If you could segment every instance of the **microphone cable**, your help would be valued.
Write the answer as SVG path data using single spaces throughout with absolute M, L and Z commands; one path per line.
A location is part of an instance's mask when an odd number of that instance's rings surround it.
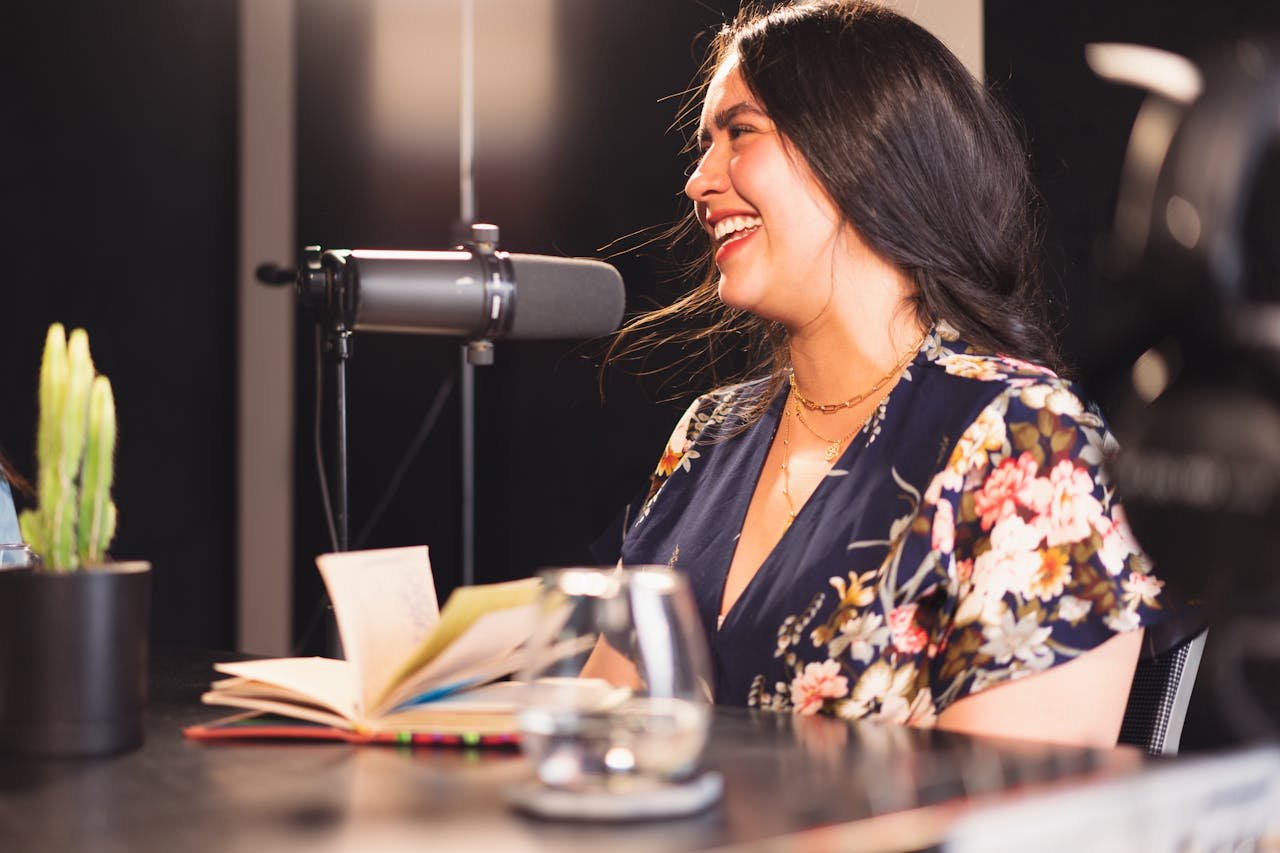
M 457 384 L 459 370 L 455 367 L 440 385 L 418 429 L 400 458 L 382 494 L 356 538 L 352 550 L 359 550 L 391 504 L 413 462 L 433 430 L 445 405 Z M 314 453 L 322 505 L 332 551 L 338 551 L 337 537 L 322 445 L 323 360 L 321 328 L 317 324 L 315 332 L 315 399 L 313 423 L 313 437 Z M 313 638 L 320 625 L 328 603 L 327 593 L 322 589 L 305 627 L 291 651 L 292 656 L 300 655 Z
M 443 408 L 457 383 L 459 370 L 456 366 L 440 386 L 418 430 L 402 455 L 382 495 L 354 541 L 353 550 L 360 550 L 390 504 L 398 490 L 411 465 L 435 426 Z

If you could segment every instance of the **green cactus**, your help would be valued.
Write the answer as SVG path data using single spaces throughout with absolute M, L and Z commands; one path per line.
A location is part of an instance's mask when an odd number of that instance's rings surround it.
M 19 520 L 23 539 L 43 558 L 48 569 L 67 571 L 102 563 L 115 530 L 116 510 L 110 498 L 116 434 L 114 402 L 108 379 L 96 375 L 90 354 L 87 332 L 76 328 L 68 339 L 60 323 L 49 328 L 42 362 L 39 395 L 37 509 L 24 511 Z
M 116 427 L 114 402 L 110 381 L 104 376 L 99 375 L 93 379 L 89 400 L 88 421 L 88 440 L 86 445 L 82 470 L 78 522 L 78 554 L 82 565 L 96 565 L 103 561 L 106 547 L 114 536 L 117 510 L 110 497 L 110 489 L 112 484 Z

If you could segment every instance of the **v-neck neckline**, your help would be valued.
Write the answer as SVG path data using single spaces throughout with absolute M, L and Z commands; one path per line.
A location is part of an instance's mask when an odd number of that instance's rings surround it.
M 758 444 L 753 450 L 749 466 L 755 473 L 751 481 L 751 488 L 738 490 L 732 518 L 733 528 L 736 532 L 730 541 L 731 545 L 717 569 L 715 606 L 717 621 L 716 631 L 717 635 L 732 618 L 760 574 L 794 527 L 794 522 L 785 529 L 731 605 L 727 610 L 723 609 L 724 592 L 742 534 L 745 522 L 780 425 L 788 390 L 785 385 L 777 393 L 760 420 L 750 428 Z M 761 432 L 767 428 L 768 438 L 760 441 Z
M 903 387 L 904 380 L 901 374 L 892 387 L 844 449 L 810 495 L 798 509 L 794 518 L 768 552 L 729 608 L 722 611 L 725 588 L 750 507 L 784 414 L 788 388 L 784 385 L 758 422 L 750 428 L 757 440 L 761 434 L 759 430 L 768 429 L 768 438 L 753 449 L 750 465 L 756 471 L 750 489 L 740 490 L 733 516 L 736 533 L 731 540 L 732 544 L 718 570 L 715 604 L 716 636 L 732 621 L 746 599 L 789 540 L 800 525 L 801 519 L 811 517 L 816 510 L 809 510 L 810 506 L 819 504 L 829 490 L 833 471 L 841 470 L 848 473 L 866 446 L 866 442 L 859 440 L 883 408 L 885 418 Z M 930 361 L 929 337 L 936 333 L 931 331 L 912 360 L 904 367 L 902 373 L 906 374 L 919 364 Z

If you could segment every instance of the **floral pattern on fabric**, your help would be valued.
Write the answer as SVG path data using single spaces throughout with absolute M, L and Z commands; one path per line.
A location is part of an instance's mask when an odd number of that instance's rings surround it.
M 694 588 L 717 666 L 717 701 L 808 715 L 822 713 L 928 726 L 944 708 L 966 695 L 1067 662 L 1121 633 L 1160 620 L 1162 586 L 1133 538 L 1102 465 L 1116 447 L 1102 418 L 1070 385 L 1039 365 L 971 350 L 943 325 L 927 338 L 908 382 L 899 382 L 804 507 L 717 631 L 714 626 L 722 587 L 754 479 L 782 413 L 780 400 L 763 422 L 727 442 L 706 439 L 707 427 L 733 418 L 734 407 L 760 386 L 738 386 L 703 397 L 685 414 L 667 446 L 642 514 L 657 520 L 633 526 L 623 557 L 638 563 L 651 547 L 665 557 L 675 542 Z
M 950 374 L 1007 386 L 960 437 L 947 463 L 920 496 L 902 483 L 912 508 L 893 522 L 890 551 L 877 571 L 829 579 L 838 597 L 835 610 L 805 633 L 822 604 L 822 594 L 804 615 L 784 620 L 777 651 L 796 675 L 769 693 L 762 675 L 754 683 L 748 703 L 807 715 L 826 710 L 845 718 L 872 717 L 899 723 L 929 724 L 939 710 L 963 695 L 1035 673 L 1089 650 L 1072 645 L 1069 630 L 1092 612 L 1118 633 L 1141 625 L 1140 608 L 1158 609 L 1162 582 L 1152 576 L 1101 468 L 1110 441 L 1100 416 L 1087 411 L 1078 397 L 1048 370 L 1009 358 L 948 353 L 935 362 Z M 913 538 L 928 541 L 922 561 L 905 571 L 901 561 Z M 945 594 L 947 607 L 922 612 L 917 598 L 934 598 Z M 807 660 L 795 651 L 805 642 L 826 653 L 819 661 Z
M 736 413 L 739 406 L 758 383 L 750 383 L 745 385 L 735 386 L 700 397 L 685 411 L 669 438 L 657 467 L 650 479 L 650 484 L 646 499 L 636 520 L 637 524 L 644 519 L 663 485 L 677 470 L 692 471 L 692 465 L 701 455 L 696 448 L 699 443 L 710 443 L 719 429 L 736 422 Z

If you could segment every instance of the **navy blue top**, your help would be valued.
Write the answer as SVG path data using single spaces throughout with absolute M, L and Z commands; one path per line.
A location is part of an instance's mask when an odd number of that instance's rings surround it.
M 817 488 L 717 628 L 724 584 L 753 491 L 783 411 L 785 389 L 761 417 L 743 429 L 740 414 L 765 388 L 763 381 L 721 389 L 697 399 L 677 425 L 651 483 L 648 498 L 626 532 L 621 555 L 624 564 L 670 564 L 688 575 L 712 652 L 716 699 L 720 703 L 928 724 L 937 712 L 966 694 L 1070 660 L 1120 632 L 1157 620 L 1162 588 L 1131 535 L 1101 463 L 1114 444 L 1100 415 L 1070 385 L 1042 367 L 973 351 L 943 325 L 927 337 L 921 351 Z

